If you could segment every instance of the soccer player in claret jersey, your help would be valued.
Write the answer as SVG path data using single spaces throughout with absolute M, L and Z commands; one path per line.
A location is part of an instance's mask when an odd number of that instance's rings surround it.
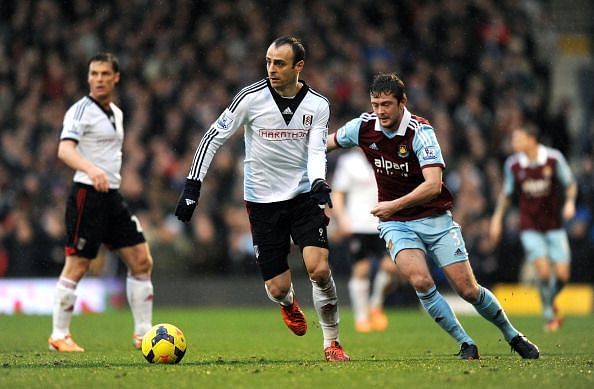
M 338 301 L 335 285 L 328 262 L 327 216 L 321 206 L 332 206 L 329 187 L 325 180 L 326 168 L 325 146 L 328 132 L 329 112 L 329 101 L 298 78 L 304 66 L 305 50 L 299 39 L 284 36 L 277 39 L 269 46 L 266 55 L 267 78 L 243 88 L 205 134 L 198 146 L 183 190 L 176 206 L 175 214 L 183 223 L 190 220 L 198 201 L 201 185 L 216 151 L 234 132 L 243 126 L 245 143 L 244 176 L 244 196 L 251 226 L 254 247 L 268 297 L 279 305 L 284 322 L 295 335 L 302 336 L 307 332 L 307 321 L 294 293 L 288 259 L 291 239 L 300 247 L 304 263 L 312 285 L 313 301 L 323 334 L 325 359 L 329 361 L 344 361 L 349 360 L 339 341 L 339 324 Z
M 504 166 L 504 185 L 491 221 L 490 232 L 492 242 L 497 243 L 501 236 L 503 218 L 512 201 L 512 195 L 517 192 L 519 201 L 521 240 L 527 261 L 535 267 L 545 320 L 545 331 L 557 331 L 563 323 L 563 317 L 559 315 L 554 303 L 556 297 L 570 277 L 570 252 L 567 234 L 563 227 L 563 221 L 569 221 L 575 214 L 575 202 L 577 194 L 577 184 L 565 159 L 559 151 L 540 144 L 538 140 L 538 127 L 528 123 L 512 131 L 512 147 L 516 153 L 508 158 Z M 559 194 L 564 194 L 564 200 Z
M 468 255 L 459 225 L 454 221 L 450 210 L 453 202 L 452 196 L 443 183 L 442 172 L 445 166 L 432 125 L 424 118 L 411 114 L 406 107 L 407 99 L 404 82 L 394 73 L 383 73 L 375 76 L 370 88 L 370 98 L 373 111 L 348 122 L 328 139 L 328 150 L 360 146 L 373 167 L 378 188 L 378 204 L 369 211 L 380 219 L 379 230 L 394 261 L 402 274 L 414 288 L 423 307 L 439 326 L 454 338 L 460 347 L 459 357 L 466 360 L 479 359 L 479 352 L 475 342 L 465 331 L 447 302 L 438 291 L 426 262 L 426 255 L 430 254 L 446 276 L 454 290 L 464 299 L 472 304 L 479 314 L 498 327 L 509 344 L 522 358 L 535 359 L 539 357 L 539 349 L 512 326 L 496 297 L 487 289 L 478 284 L 469 263 Z
M 95 258 L 102 243 L 116 251 L 128 268 L 126 291 L 134 321 L 133 346 L 140 349 L 142 336 L 152 327 L 153 287 L 151 277 L 153 261 L 137 218 L 131 213 L 118 190 L 121 179 L 122 147 L 124 138 L 123 117 L 122 111 L 113 103 L 113 94 L 120 77 L 118 61 L 111 53 L 100 53 L 90 59 L 88 65 L 89 94 L 78 101 L 66 112 L 58 150 L 58 157 L 75 171 L 72 190 L 67 200 L 66 214 L 67 243 L 65 248 L 66 260 L 57 284 L 53 313 L 53 327 L 49 342 L 50 349 L 62 352 L 81 352 L 85 350 L 72 339 L 69 328 L 76 299 L 75 290 L 79 282 L 89 269 L 91 260 Z

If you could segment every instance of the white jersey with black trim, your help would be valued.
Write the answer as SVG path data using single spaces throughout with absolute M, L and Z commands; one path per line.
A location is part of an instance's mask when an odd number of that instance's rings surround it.
M 69 108 L 65 115 L 60 140 L 74 140 L 77 144 L 77 149 L 81 156 L 88 160 L 106 173 L 109 179 L 109 189 L 119 189 L 121 178 L 122 150 L 124 137 L 123 118 L 123 113 L 114 103 L 110 103 L 111 112 L 107 111 L 96 101 L 89 96 L 85 96 Z M 73 181 L 93 186 L 92 180 L 85 172 L 77 170 L 74 175 Z
M 273 90 L 266 78 L 242 89 L 204 135 L 196 151 L 188 178 L 204 180 L 209 166 L 218 148 L 240 128 L 244 127 L 245 154 L 244 165 L 244 199 L 251 202 L 264 203 L 276 202 L 291 199 L 299 194 L 309 192 L 313 181 L 319 178 L 326 179 L 326 146 L 330 111 L 328 100 L 302 81 L 302 87 L 294 98 L 283 98 Z

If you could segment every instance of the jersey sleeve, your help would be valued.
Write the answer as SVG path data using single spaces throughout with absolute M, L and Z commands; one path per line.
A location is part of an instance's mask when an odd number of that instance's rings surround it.
M 63 127 L 60 136 L 60 140 L 74 140 L 77 144 L 80 140 L 84 132 L 84 126 L 83 122 L 80 117 L 75 119 L 76 110 L 71 107 L 66 113 L 64 117 L 63 123 Z
M 315 116 L 309 135 L 308 152 L 307 171 L 310 183 L 312 183 L 317 179 L 326 179 L 326 146 L 328 134 L 328 129 L 330 114 L 330 110 L 329 105 L 324 98 L 319 110 L 319 114 Z
M 515 189 L 515 183 L 511 166 L 512 166 L 512 161 L 511 157 L 506 160 L 504 165 L 503 172 L 503 191 L 506 196 L 510 196 L 514 193 Z
M 225 143 L 244 123 L 249 107 L 249 98 L 245 97 L 237 104 L 232 112 L 231 107 L 226 108 L 203 136 L 196 150 L 187 179 L 199 180 L 203 181 L 207 173 L 209 167 L 219 147 Z
M 565 158 L 560 151 L 555 152 L 556 160 L 556 171 L 557 177 L 564 187 L 568 187 L 570 185 L 574 182 L 574 177 L 568 164 Z
M 421 167 L 438 166 L 445 168 L 445 163 L 442 156 L 441 149 L 437 140 L 434 129 L 429 125 L 424 124 L 417 129 L 413 138 L 413 149 L 417 157 Z
M 361 118 L 355 118 L 346 123 L 345 125 L 338 129 L 334 135 L 337 145 L 342 148 L 350 148 L 358 145 L 359 133 L 360 128 L 362 120 Z

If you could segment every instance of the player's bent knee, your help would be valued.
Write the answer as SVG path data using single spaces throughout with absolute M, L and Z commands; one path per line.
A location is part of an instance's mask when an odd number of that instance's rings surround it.
M 288 285 L 283 285 L 276 283 L 266 283 L 267 291 L 272 298 L 277 299 L 282 299 L 289 293 L 290 289 L 290 284 Z
M 474 288 L 468 287 L 462 290 L 458 293 L 461 298 L 468 302 L 473 303 L 477 301 L 479 297 L 479 293 L 480 293 L 478 288 Z
M 416 291 L 425 292 L 429 291 L 435 284 L 433 280 L 429 277 L 425 276 L 411 276 L 409 280 L 410 283 Z
M 127 261 L 128 266 L 130 271 L 132 275 L 136 276 L 137 275 L 146 274 L 150 275 L 152 273 L 153 263 L 151 256 L 147 254 L 141 254 L 137 256 L 134 256 Z
M 309 273 L 309 278 L 313 281 L 319 283 L 323 283 L 327 282 L 330 278 L 330 270 L 327 266 L 325 267 L 318 267 Z

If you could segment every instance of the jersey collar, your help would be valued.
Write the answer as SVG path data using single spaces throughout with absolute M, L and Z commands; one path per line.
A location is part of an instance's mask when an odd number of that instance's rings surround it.
M 539 143 L 536 160 L 530 161 L 525 153 L 520 153 L 519 156 L 518 161 L 521 167 L 536 166 L 541 166 L 545 164 L 547 160 L 547 150 L 545 146 Z

